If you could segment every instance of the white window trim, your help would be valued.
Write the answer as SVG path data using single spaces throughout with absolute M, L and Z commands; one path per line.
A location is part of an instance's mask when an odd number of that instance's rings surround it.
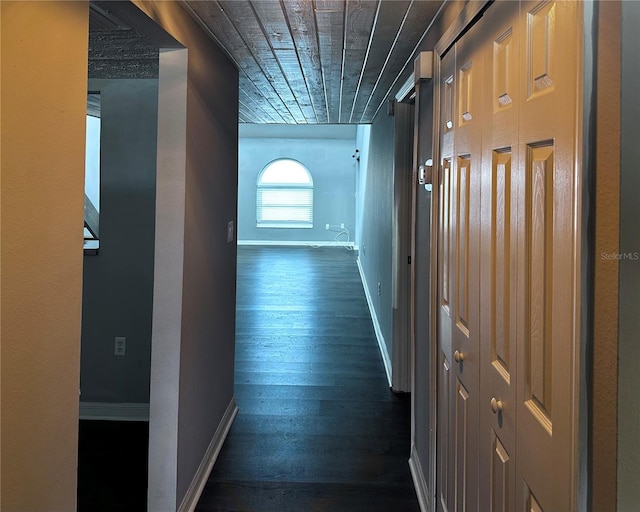
M 281 158 L 271 162 L 266 166 L 262 170 L 258 177 L 256 192 L 256 226 L 259 228 L 297 228 L 308 229 L 313 228 L 313 178 L 307 167 L 294 159 L 286 158 Z M 290 218 L 281 220 L 271 219 L 262 220 L 264 216 L 262 200 L 265 191 L 276 191 L 278 190 L 285 191 L 306 190 L 310 191 L 309 200 L 308 204 L 292 205 L 284 204 L 279 207 L 286 210 L 287 208 L 304 210 L 309 220 L 298 220 Z M 299 165 L 306 173 L 309 179 L 309 183 L 288 183 L 284 182 L 272 183 L 262 183 L 263 176 L 268 169 L 279 161 L 292 161 Z M 278 208 L 277 204 L 273 207 Z

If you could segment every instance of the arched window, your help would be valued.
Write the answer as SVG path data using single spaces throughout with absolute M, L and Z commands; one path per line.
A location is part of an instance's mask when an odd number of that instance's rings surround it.
M 313 228 L 313 182 L 310 172 L 300 163 L 291 159 L 278 159 L 268 164 L 262 171 L 258 177 L 257 186 L 257 227 L 300 228 Z

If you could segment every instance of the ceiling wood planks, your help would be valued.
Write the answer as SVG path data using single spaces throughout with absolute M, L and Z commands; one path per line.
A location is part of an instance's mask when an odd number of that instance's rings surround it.
M 407 58 L 411 56 L 437 11 L 440 5 L 434 3 L 417 0 L 413 0 L 407 11 L 407 15 L 399 30 L 397 39 L 394 46 L 388 49 L 388 60 L 385 65 L 377 80 L 376 89 L 372 92 L 370 105 L 362 114 L 362 118 L 372 118 L 387 96 L 392 92 L 391 88 L 405 65 Z M 360 122 L 356 118 L 354 122 Z
M 344 0 L 315 0 L 314 5 L 320 57 L 320 63 L 324 85 L 324 95 L 327 106 L 329 123 L 338 123 L 339 113 L 342 69 L 343 63 L 344 17 Z
M 380 22 L 376 24 L 371 42 L 369 57 L 363 68 L 363 78 L 358 97 L 354 103 L 350 118 L 350 122 L 360 122 L 366 106 L 373 102 L 372 94 L 377 92 L 376 85 L 381 73 L 385 70 L 389 52 L 393 50 L 399 34 L 399 30 L 407 14 L 411 1 L 398 0 L 391 2 L 382 2 L 378 17 Z
M 239 122 L 252 123 L 322 124 L 327 123 L 370 123 L 387 96 L 441 4 L 441 0 L 239 0 L 199 1 L 185 0 L 187 10 L 210 30 L 217 42 L 222 45 L 240 67 Z
M 302 70 L 306 85 L 306 91 L 299 91 L 301 96 L 308 95 L 312 105 L 316 123 L 326 123 L 328 119 L 320 60 L 319 49 L 313 4 L 305 0 L 283 0 L 289 28 L 293 37 L 296 49 L 296 53 Z
M 360 81 L 361 71 L 366 62 L 369 45 L 370 35 L 374 30 L 374 25 L 377 21 L 376 14 L 380 5 L 380 1 L 360 0 L 347 0 L 347 12 L 345 18 L 345 30 L 344 67 L 341 94 L 341 108 L 339 122 L 349 122 L 357 88 Z

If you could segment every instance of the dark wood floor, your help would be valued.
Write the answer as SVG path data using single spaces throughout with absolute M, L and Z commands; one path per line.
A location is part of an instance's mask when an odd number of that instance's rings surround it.
M 335 248 L 238 248 L 238 276 L 236 378 L 235 393 L 240 410 L 198 504 L 198 512 L 419 512 L 408 465 L 410 442 L 410 401 L 408 395 L 395 395 L 389 389 L 355 261 L 355 253 Z M 82 512 L 145 512 L 146 496 L 148 427 L 145 423 L 80 421 L 78 509 Z
M 238 251 L 238 282 L 235 393 L 240 410 L 196 509 L 201 512 L 282 512 L 291 511 L 364 512 L 393 511 L 410 512 L 419 510 L 408 466 L 410 446 L 410 401 L 408 395 L 396 395 L 389 390 L 353 252 L 335 248 L 254 248 L 240 247 Z
M 78 485 L 78 512 L 142 512 L 146 511 L 147 489 L 148 431 L 148 422 L 130 422 L 81 420 L 79 426 Z

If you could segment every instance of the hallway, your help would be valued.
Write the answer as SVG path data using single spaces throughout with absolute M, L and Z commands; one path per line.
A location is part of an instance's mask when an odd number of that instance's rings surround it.
M 201 512 L 225 511 L 286 511 L 369 512 L 395 510 L 409 512 L 419 510 L 408 466 L 410 443 L 410 395 L 396 395 L 389 390 L 353 252 L 337 248 L 238 247 L 238 270 L 235 391 L 239 411 L 196 509 Z

